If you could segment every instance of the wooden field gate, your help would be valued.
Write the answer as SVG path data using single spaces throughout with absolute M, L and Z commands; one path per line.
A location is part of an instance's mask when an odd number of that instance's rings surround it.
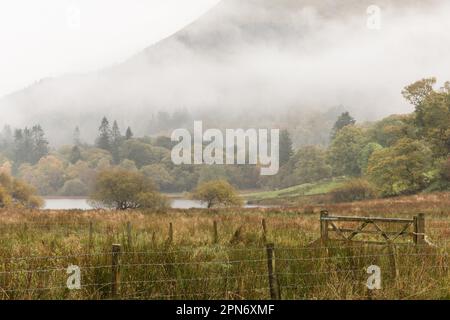
M 374 244 L 393 244 L 399 239 L 405 237 L 411 237 L 415 245 L 426 245 L 425 232 L 425 215 L 421 213 L 411 219 L 403 218 L 366 217 L 346 216 L 333 216 L 329 215 L 328 211 L 324 210 L 320 212 L 320 221 L 321 241 L 329 241 L 329 232 L 334 232 L 340 238 L 334 240 L 364 242 Z M 375 241 L 353 240 L 359 234 L 365 234 L 380 235 L 383 241 Z M 385 231 L 380 227 L 379 223 L 386 223 L 398 225 L 398 231 Z M 359 226 L 355 228 L 346 228 L 339 226 L 339 222 L 354 222 L 359 223 Z M 366 230 L 367 226 L 373 226 L 376 230 Z M 408 230 L 413 226 L 413 231 Z

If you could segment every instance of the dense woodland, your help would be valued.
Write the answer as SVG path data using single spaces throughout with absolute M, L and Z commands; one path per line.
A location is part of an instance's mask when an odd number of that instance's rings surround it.
M 280 172 L 274 177 L 260 176 L 258 167 L 247 165 L 222 165 L 218 166 L 192 165 L 175 166 L 170 160 L 170 153 L 173 143 L 168 136 L 172 129 L 188 123 L 192 120 L 188 112 L 160 113 L 151 119 L 151 129 L 148 136 L 140 137 L 134 136 L 132 127 L 120 128 L 117 121 L 110 121 L 105 116 L 100 122 L 94 144 L 86 142 L 79 127 L 74 128 L 72 144 L 51 148 L 43 128 L 38 124 L 31 127 L 13 129 L 6 125 L 0 133 L 0 169 L 24 180 L 37 188 L 39 195 L 88 196 L 97 173 L 108 169 L 119 168 L 139 172 L 152 179 L 160 190 L 166 192 L 177 192 L 192 191 L 199 183 L 223 178 L 239 189 L 252 189 L 257 188 L 274 189 L 344 177 L 350 182 L 348 186 L 355 196 L 362 189 L 362 197 L 393 196 L 427 191 L 448 190 L 450 185 L 450 83 L 446 83 L 443 88 L 435 89 L 436 80 L 431 78 L 419 81 L 405 88 L 401 94 L 416 108 L 412 114 L 392 115 L 376 122 L 359 123 L 347 112 L 317 114 L 303 125 L 286 122 L 280 136 Z M 326 136 L 316 134 L 308 127 L 325 128 Z M 333 113 L 334 120 L 328 120 Z

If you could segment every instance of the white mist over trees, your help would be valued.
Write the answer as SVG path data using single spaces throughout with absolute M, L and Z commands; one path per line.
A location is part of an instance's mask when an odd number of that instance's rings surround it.
M 16 127 L 39 123 L 45 128 L 51 142 L 57 144 L 72 140 L 69 134 L 61 134 L 62 128 L 79 126 L 87 138 L 93 136 L 92 129 L 102 115 L 119 120 L 118 125 L 123 128 L 130 126 L 140 135 L 149 134 L 151 118 L 160 111 L 171 112 L 185 108 L 198 119 L 204 115 L 233 123 L 233 119 L 247 114 L 249 127 L 261 115 L 277 115 L 283 112 L 295 112 L 299 118 L 309 110 L 325 110 L 337 105 L 343 105 L 359 120 L 378 118 L 393 113 L 410 111 L 411 107 L 404 102 L 399 94 L 404 85 L 418 79 L 432 75 L 440 79 L 449 79 L 450 63 L 441 57 L 450 55 L 449 13 L 450 7 L 447 1 L 384 0 L 376 1 L 382 11 L 382 25 L 379 31 L 370 30 L 366 27 L 367 17 L 366 9 L 374 1 L 364 0 L 330 0 L 322 1 L 300 0 L 225 0 L 197 21 L 174 35 L 148 48 L 121 64 L 93 73 L 72 75 L 46 80 L 9 96 L 0 101 L 0 120 Z

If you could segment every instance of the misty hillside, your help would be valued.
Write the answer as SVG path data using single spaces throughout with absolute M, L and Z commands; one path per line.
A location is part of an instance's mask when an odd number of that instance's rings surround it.
M 325 110 L 338 105 L 344 105 L 360 119 L 372 119 L 393 113 L 410 111 L 410 107 L 402 100 L 400 93 L 403 86 L 423 77 L 436 76 L 442 81 L 450 79 L 450 62 L 437 58 L 450 55 L 450 41 L 448 15 L 450 6 L 444 0 L 380 0 L 376 2 L 382 8 L 382 28 L 378 31 L 367 29 L 367 9 L 373 0 L 224 0 L 197 21 L 170 37 L 144 50 L 124 62 L 96 72 L 82 75 L 68 75 L 52 79 L 45 79 L 0 100 L 0 124 L 27 125 L 38 122 L 45 128 L 53 142 L 62 143 L 71 137 L 60 134 L 61 129 L 73 128 L 77 125 L 88 130 L 95 129 L 102 115 L 117 119 L 121 126 L 133 125 L 140 134 L 146 134 L 152 115 L 161 110 L 169 111 L 187 109 L 195 115 L 210 114 L 226 117 L 230 114 L 268 114 L 295 110 L 300 116 L 305 110 L 316 109 Z

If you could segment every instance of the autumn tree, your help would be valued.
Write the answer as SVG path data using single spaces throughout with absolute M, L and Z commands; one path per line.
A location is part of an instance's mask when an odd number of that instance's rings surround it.
M 104 170 L 98 174 L 94 186 L 94 190 L 90 197 L 92 204 L 99 207 L 113 208 L 117 210 L 138 209 L 162 209 L 164 202 L 167 206 L 167 199 L 157 191 L 151 179 L 138 172 L 132 172 L 121 169 Z
M 235 189 L 225 180 L 213 180 L 215 181 L 210 181 L 200 184 L 194 191 L 192 195 L 192 199 L 198 200 L 207 204 L 207 208 L 211 208 L 215 206 L 242 206 L 243 202 Z
M 70 179 L 65 182 L 59 193 L 60 195 L 65 196 L 87 196 L 88 194 L 88 188 L 86 184 L 84 183 L 79 179 Z
M 327 163 L 326 150 L 319 146 L 305 146 L 298 149 L 285 166 L 281 167 L 279 172 L 276 176 L 265 178 L 270 180 L 264 184 L 274 187 L 288 187 L 301 184 L 315 182 L 331 177 L 331 166 Z
M 326 153 L 324 149 L 318 146 L 307 146 L 299 149 L 295 157 L 296 161 L 295 162 L 293 175 L 297 180 L 298 184 L 305 183 L 314 182 L 331 177 L 331 166 L 327 164 L 326 157 Z
M 363 148 L 366 144 L 367 140 L 362 129 L 355 126 L 346 126 L 339 131 L 330 146 L 328 151 L 329 155 L 329 162 L 332 167 L 333 175 L 336 176 L 357 176 L 361 174 L 361 168 L 358 163 L 358 159 Z
M 36 195 L 36 190 L 32 187 L 23 181 L 12 177 L 7 174 L 3 172 L 0 172 L 0 208 L 8 207 L 29 208 L 38 208 L 42 207 L 44 203 L 42 199 Z
M 417 139 L 417 129 L 415 125 L 415 118 L 414 114 L 406 114 L 404 115 L 391 115 L 383 119 L 372 124 L 368 130 L 368 135 L 371 140 L 376 143 L 384 147 L 388 147 L 393 145 L 400 139 L 404 138 Z
M 427 78 L 417 81 L 414 83 L 405 87 L 402 93 L 405 99 L 415 106 L 418 107 L 423 104 L 428 97 L 434 92 L 433 86 L 434 86 L 436 82 L 436 78 L 432 77 L 433 78 Z
M 450 82 L 448 82 L 438 91 L 433 90 L 433 86 L 436 82 L 435 77 L 418 81 L 406 87 L 403 91 L 403 95 L 409 102 L 415 106 L 415 120 L 418 131 L 419 137 L 429 142 L 436 157 L 445 157 L 449 155 L 450 151 Z
M 371 142 L 364 146 L 361 150 L 358 159 L 358 164 L 361 170 L 362 174 L 365 174 L 367 170 L 368 163 L 370 158 L 373 153 L 374 152 L 383 148 L 380 144 L 373 142 Z
M 394 146 L 374 151 L 369 160 L 367 171 L 367 175 L 369 179 L 381 192 L 385 196 L 391 196 L 403 194 L 410 194 L 424 189 L 430 182 L 429 172 L 432 168 L 432 153 L 429 147 L 422 141 L 405 138 L 398 141 Z
M 66 186 L 67 181 L 76 180 L 81 181 L 88 191 L 93 186 L 95 179 L 96 171 L 93 167 L 92 169 L 87 162 L 82 160 L 78 160 L 74 165 L 69 165 L 66 171 L 66 180 L 62 190 L 67 190 L 67 186 L 71 190 L 73 190 L 74 183 Z M 79 190 L 84 190 L 84 187 L 81 187 Z M 78 186 L 82 186 L 79 183 Z M 77 191 L 78 194 L 81 191 Z M 67 196 L 67 191 L 66 194 Z
M 40 159 L 36 165 L 32 166 L 29 164 L 24 164 L 19 167 L 18 176 L 38 189 L 40 195 L 54 195 L 58 193 L 59 189 L 63 186 L 66 173 L 64 163 L 61 159 L 53 155 L 49 155 Z
M 69 158 L 70 163 L 74 164 L 78 162 L 78 161 L 82 159 L 81 151 L 79 146 L 78 145 L 74 145 L 71 150 L 71 152 Z
M 164 165 L 157 163 L 159 164 L 154 164 L 146 166 L 144 166 L 140 169 L 141 173 L 148 177 L 152 179 L 159 188 L 164 191 L 165 190 L 169 190 L 172 185 L 176 179 L 172 176 Z
M 122 159 L 128 159 L 134 161 L 137 167 L 140 168 L 143 166 L 152 164 L 159 163 L 165 158 L 170 157 L 170 151 L 164 148 L 158 147 L 153 146 L 147 143 L 132 139 L 133 140 L 128 140 L 123 143 L 120 150 L 121 150 L 120 155 Z
M 158 136 L 155 140 L 155 141 L 154 145 L 160 147 L 165 148 L 171 150 L 172 148 L 175 144 L 176 143 L 172 142 L 171 138 L 166 136 Z

